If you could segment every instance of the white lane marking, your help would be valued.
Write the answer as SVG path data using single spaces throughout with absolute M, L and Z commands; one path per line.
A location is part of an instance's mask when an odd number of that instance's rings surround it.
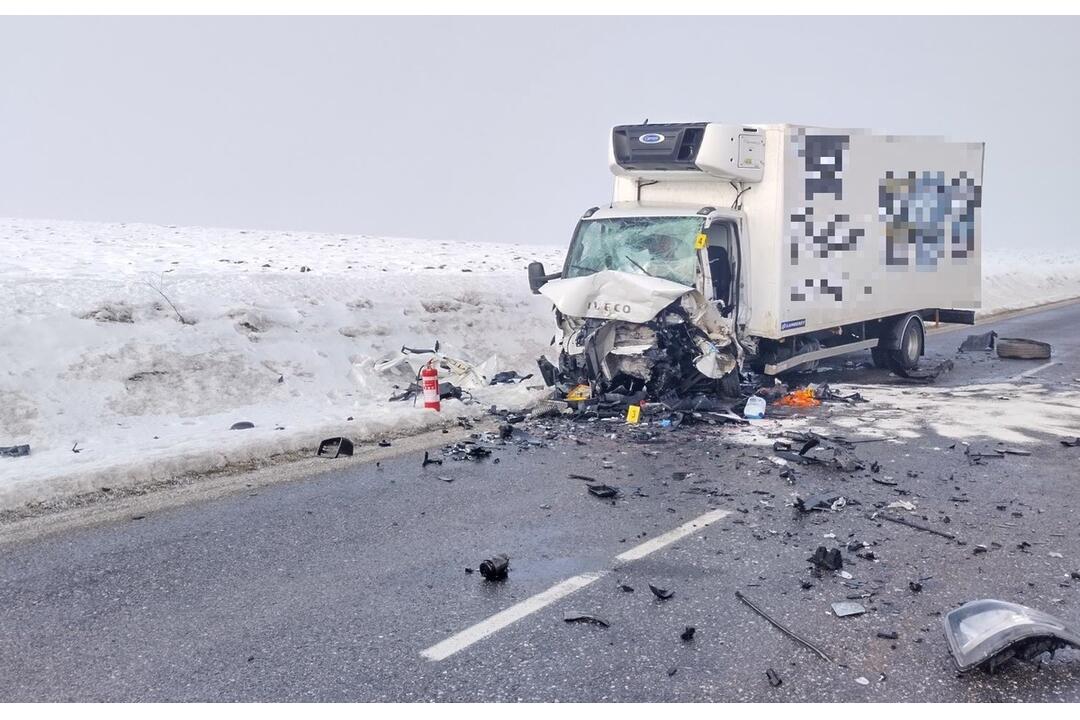
M 1059 364 L 1059 361 L 1051 361 L 1039 366 L 1028 370 L 1013 376 L 1013 379 L 1025 378 L 1033 375 L 1049 367 Z
M 421 656 L 433 661 L 443 660 L 519 620 L 559 600 L 609 574 L 610 570 L 580 574 L 563 581 L 502 611 L 422 651 Z M 615 557 L 618 563 L 628 562 L 642 558 L 676 541 L 689 535 L 730 514 L 727 510 L 713 510 L 670 531 L 643 543 Z
M 504 610 L 424 650 L 419 654 L 428 659 L 434 661 L 442 660 L 462 650 L 518 620 L 559 600 L 603 577 L 609 571 L 602 571 L 574 576 L 546 590 Z
M 664 547 L 669 544 L 689 535 L 730 514 L 727 510 L 713 510 L 670 531 L 638 545 L 616 556 L 617 562 L 628 562 L 642 558 Z

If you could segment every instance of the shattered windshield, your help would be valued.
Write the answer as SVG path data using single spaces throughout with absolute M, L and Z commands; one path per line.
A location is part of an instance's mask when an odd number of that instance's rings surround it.
M 584 220 L 580 223 L 569 249 L 565 278 L 585 276 L 606 269 L 653 276 L 690 286 L 694 285 L 697 262 L 695 239 L 702 230 L 704 218 L 697 216 L 684 217 L 631 217 Z

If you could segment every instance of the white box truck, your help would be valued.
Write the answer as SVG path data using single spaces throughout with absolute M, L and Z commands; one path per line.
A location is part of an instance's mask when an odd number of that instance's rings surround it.
M 980 215 L 984 144 L 793 125 L 737 125 L 714 123 L 619 125 L 610 132 L 609 165 L 615 177 L 612 202 L 587 210 L 578 222 L 562 270 L 549 275 L 539 263 L 529 265 L 530 287 L 553 301 L 561 337 L 558 366 L 541 364 L 548 381 L 585 381 L 624 391 L 703 388 L 712 380 L 731 390 L 735 368 L 745 364 L 765 374 L 777 374 L 843 353 L 870 348 L 875 363 L 902 373 L 914 369 L 923 353 L 924 321 L 972 323 L 980 300 Z

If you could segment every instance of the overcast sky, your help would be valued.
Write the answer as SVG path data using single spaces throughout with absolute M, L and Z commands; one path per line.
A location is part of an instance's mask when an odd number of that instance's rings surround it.
M 1080 157 L 1080 21 L 1076 19 L 717 18 L 0 18 L 0 216 L 322 231 L 446 239 L 565 243 L 581 210 L 611 197 L 605 146 L 610 125 L 642 121 L 790 122 L 932 134 L 987 142 L 982 235 L 988 246 L 1076 247 Z

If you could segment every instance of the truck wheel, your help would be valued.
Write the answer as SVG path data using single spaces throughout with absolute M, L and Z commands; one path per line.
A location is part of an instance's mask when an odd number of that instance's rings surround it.
M 922 325 L 916 316 L 909 316 L 900 337 L 898 349 L 887 351 L 887 360 L 891 369 L 899 373 L 917 368 L 923 349 L 924 340 Z

